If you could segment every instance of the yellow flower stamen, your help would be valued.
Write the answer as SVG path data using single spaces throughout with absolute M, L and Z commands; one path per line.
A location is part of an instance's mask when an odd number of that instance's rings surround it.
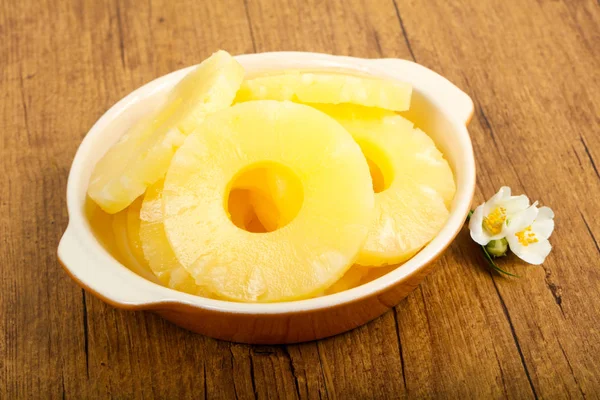
M 506 220 L 506 209 L 503 207 L 496 207 L 488 216 L 483 218 L 483 226 L 487 231 L 493 235 L 497 235 L 497 234 L 501 233 L 503 225 Z
M 531 244 L 539 242 L 535 234 L 532 230 L 531 226 L 529 226 L 522 231 L 515 233 L 515 235 L 518 239 L 518 240 L 523 246 L 527 246 Z

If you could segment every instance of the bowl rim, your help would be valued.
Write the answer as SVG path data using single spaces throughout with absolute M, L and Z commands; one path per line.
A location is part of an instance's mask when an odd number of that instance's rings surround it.
M 142 300 L 122 301 L 116 300 L 93 288 L 77 276 L 62 258 L 60 244 L 58 259 L 63 268 L 81 287 L 115 307 L 125 309 L 166 309 L 183 306 L 229 313 L 250 314 L 287 314 L 342 306 L 381 294 L 424 269 L 446 250 L 461 230 L 470 208 L 475 189 L 475 163 L 472 143 L 466 126 L 473 115 L 473 104 L 469 97 L 446 79 L 429 69 L 411 61 L 399 59 L 370 59 L 305 52 L 271 52 L 240 55 L 234 57 L 243 65 L 263 64 L 269 61 L 293 60 L 302 64 L 315 64 L 325 68 L 337 68 L 352 69 L 382 76 L 389 76 L 390 61 L 407 68 L 417 68 L 420 74 L 426 73 L 430 79 L 441 79 L 446 86 L 451 85 L 455 91 L 469 99 L 471 110 L 464 110 L 463 116 L 451 115 L 448 105 L 441 104 L 435 97 L 427 96 L 429 100 L 453 126 L 464 154 L 460 161 L 464 180 L 457 190 L 452 209 L 444 226 L 431 242 L 400 267 L 366 284 L 334 294 L 309 299 L 268 303 L 245 303 L 205 298 L 177 291 L 145 279 L 117 261 L 99 242 L 91 231 L 80 200 L 82 167 L 86 164 L 86 156 L 102 135 L 105 126 L 124 112 L 133 104 L 152 95 L 166 86 L 171 87 L 194 66 L 187 67 L 164 75 L 149 82 L 131 92 L 108 109 L 94 124 L 83 139 L 75 155 L 69 174 L 67 185 L 67 206 L 69 222 L 62 239 L 61 245 L 69 233 L 76 234 L 79 242 L 83 242 L 87 249 L 103 252 L 122 268 L 137 290 L 150 291 L 156 296 L 156 300 Z M 411 82 L 417 91 L 418 86 Z

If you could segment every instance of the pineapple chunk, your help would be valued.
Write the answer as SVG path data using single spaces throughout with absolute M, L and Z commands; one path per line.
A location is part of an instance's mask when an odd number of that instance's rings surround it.
M 360 146 L 371 167 L 375 195 L 376 215 L 365 243 L 356 264 L 367 266 L 380 266 L 396 264 L 404 261 L 411 257 L 430 241 L 440 230 L 448 218 L 449 212 L 447 206 L 450 204 L 456 190 L 452 170 L 432 140 L 422 131 L 414 128 L 412 123 L 399 115 L 383 110 L 367 110 L 362 107 L 347 105 L 340 106 L 318 105 L 319 109 L 333 117 L 347 129 Z
M 292 70 L 284 73 L 265 75 L 246 80 L 242 84 L 235 99 L 236 103 L 252 100 L 268 99 L 273 100 L 288 100 L 305 103 L 325 103 L 332 104 L 349 103 L 398 111 L 404 111 L 409 109 L 412 92 L 412 86 L 408 83 L 368 76 L 362 76 L 336 72 L 322 72 L 298 71 Z
M 224 51 L 219 51 L 203 62 L 194 70 L 182 79 L 169 95 L 165 105 L 157 112 L 143 119 L 133 126 L 102 158 L 96 165 L 91 177 L 88 192 L 89 196 L 105 211 L 112 214 L 123 210 L 145 191 L 147 187 L 163 177 L 177 148 L 182 144 L 185 137 L 200 124 L 206 115 L 227 107 L 231 104 L 244 77 L 244 70 L 239 63 Z
M 139 233 L 142 244 L 143 253 L 147 261 L 150 268 L 162 283 L 168 287 L 188 293 L 207 297 L 207 291 L 197 285 L 194 280 L 178 261 L 170 246 L 165 233 L 163 222 L 163 187 L 164 181 L 161 179 L 147 189 L 141 206 L 140 217 L 141 221 Z
M 374 198 L 368 167 L 359 147 L 346 130 L 329 117 L 307 106 L 288 102 L 254 101 L 239 104 L 208 117 L 176 153 L 166 177 L 164 187 L 164 224 L 167 237 L 178 260 L 199 284 L 206 287 L 219 296 L 231 300 L 253 302 L 271 302 L 307 298 L 321 292 L 340 278 L 352 265 L 365 239 L 373 217 Z M 232 185 L 240 171 L 262 168 L 290 169 L 302 190 L 302 204 L 296 216 L 286 225 L 272 232 L 254 233 L 236 227 L 229 218 L 227 200 Z

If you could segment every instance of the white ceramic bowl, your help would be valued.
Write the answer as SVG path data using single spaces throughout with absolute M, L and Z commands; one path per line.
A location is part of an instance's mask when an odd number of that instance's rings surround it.
M 398 59 L 366 59 L 299 52 L 276 52 L 236 56 L 237 60 L 251 73 L 270 70 L 293 69 L 335 69 L 354 70 L 380 77 L 410 82 L 414 88 L 410 112 L 402 113 L 431 136 L 447 158 L 455 174 L 457 189 L 449 218 L 440 233 L 423 249 L 405 264 L 384 276 L 361 286 L 336 294 L 300 301 L 263 304 L 240 303 L 208 299 L 172 290 L 143 278 L 121 264 L 105 249 L 93 233 L 84 209 L 89 178 L 96 162 L 135 120 L 159 104 L 166 94 L 192 67 L 186 68 L 156 79 L 131 93 L 108 110 L 96 123 L 85 137 L 77 152 L 70 171 L 67 188 L 67 201 L 69 224 L 58 246 L 58 256 L 66 271 L 85 289 L 115 307 L 140 310 L 152 310 L 175 323 L 188 329 L 217 338 L 248 343 L 287 343 L 311 340 L 333 335 L 356 327 L 378 316 L 395 305 L 419 284 L 432 267 L 432 262 L 448 247 L 463 225 L 471 203 L 475 185 L 475 166 L 471 141 L 466 127 L 473 113 L 473 103 L 467 95 L 440 75 L 416 63 Z

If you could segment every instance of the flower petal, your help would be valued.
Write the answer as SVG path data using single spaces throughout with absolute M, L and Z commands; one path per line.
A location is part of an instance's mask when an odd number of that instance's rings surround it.
M 507 186 L 502 186 L 499 190 L 497 194 L 500 198 L 504 198 L 512 196 L 511 195 L 511 188 Z
M 530 204 L 529 198 L 523 194 L 519 196 L 512 196 L 508 199 L 502 202 L 503 206 L 506 210 L 506 213 L 509 217 L 528 208 Z
M 552 247 L 549 241 L 545 239 L 540 239 L 540 241 L 526 246 L 521 245 L 518 241 L 519 245 L 515 246 L 511 245 L 511 251 L 524 261 L 530 264 L 534 265 L 538 265 L 542 264 L 547 256 L 551 252 Z M 511 243 L 509 240 L 509 244 Z
M 476 208 L 471 216 L 469 223 L 469 226 L 471 237 L 475 242 L 481 245 L 486 245 L 491 239 L 490 237 L 483 228 L 484 206 L 486 204 L 482 204 Z
M 540 208 L 539 209 L 537 220 L 548 219 L 553 219 L 554 217 L 554 213 L 551 208 L 545 206 Z
M 507 199 L 511 197 L 511 191 L 510 187 L 504 186 L 499 189 L 499 190 L 496 194 L 489 199 L 486 203 L 490 203 L 494 204 L 504 199 Z
M 554 220 L 550 219 L 540 220 L 539 218 L 533 222 L 532 226 L 532 230 L 538 238 L 548 239 L 551 235 L 554 229 L 555 223 L 554 225 Z
M 538 209 L 536 206 L 536 202 L 534 204 L 522 211 L 516 214 L 510 218 L 507 222 L 507 230 L 508 236 L 512 236 L 515 233 L 520 231 L 526 228 L 532 224 L 536 218 L 538 214 Z

